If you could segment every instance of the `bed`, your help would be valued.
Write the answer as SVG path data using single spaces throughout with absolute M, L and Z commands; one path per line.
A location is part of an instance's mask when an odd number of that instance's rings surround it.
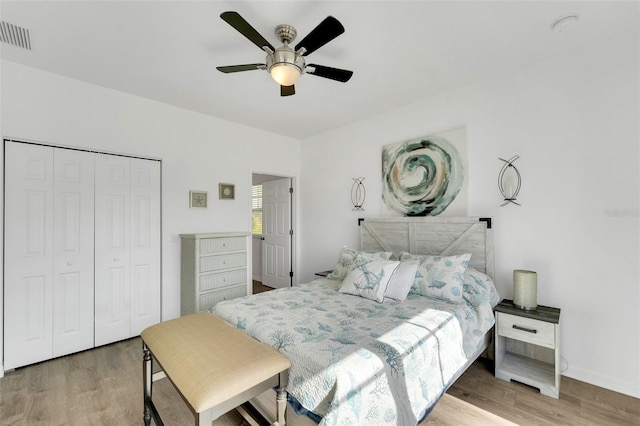
M 335 268 L 329 277 L 317 279 L 309 283 L 219 303 L 210 311 L 258 340 L 275 348 L 289 358 L 291 365 L 287 389 L 290 409 L 306 423 L 309 419 L 322 425 L 347 424 L 388 424 L 415 425 L 427 416 L 435 404 L 457 377 L 487 348 L 494 320 L 492 308 L 500 300 L 492 281 L 494 264 L 491 220 L 474 218 L 369 218 L 359 221 L 360 250 L 341 248 Z M 288 422 L 296 424 L 295 416 L 288 415 Z

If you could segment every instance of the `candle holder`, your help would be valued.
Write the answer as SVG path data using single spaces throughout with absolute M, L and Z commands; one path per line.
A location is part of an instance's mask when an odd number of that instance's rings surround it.
M 537 310 L 537 273 L 529 270 L 513 270 L 513 276 L 514 294 L 513 303 L 515 307 L 525 310 Z
M 351 198 L 353 206 L 353 211 L 364 211 L 363 205 L 366 197 L 366 192 L 363 181 L 366 178 L 362 177 L 352 178 L 354 181 L 351 191 Z
M 511 203 L 520 206 L 516 199 L 521 187 L 521 176 L 517 168 L 513 164 L 519 157 L 517 154 L 508 160 L 498 158 L 505 163 L 500 170 L 498 177 L 498 187 L 503 197 L 504 202 L 501 207 Z

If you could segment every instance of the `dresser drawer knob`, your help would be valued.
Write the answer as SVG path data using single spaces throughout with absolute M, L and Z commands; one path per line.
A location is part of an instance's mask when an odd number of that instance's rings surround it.
M 537 330 L 536 329 L 532 329 L 519 326 L 514 324 L 512 327 L 514 329 L 531 333 L 536 334 L 537 332 Z

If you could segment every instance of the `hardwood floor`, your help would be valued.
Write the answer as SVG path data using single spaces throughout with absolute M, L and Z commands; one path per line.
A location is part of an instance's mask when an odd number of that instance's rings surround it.
M 8 374 L 0 380 L 0 425 L 142 425 L 142 345 L 139 337 L 129 340 L 22 368 Z M 640 400 L 563 377 L 560 400 L 541 396 L 537 390 L 517 383 L 508 383 L 494 378 L 491 365 L 482 359 L 469 368 L 442 399 L 431 414 L 421 425 L 506 425 L 510 424 L 531 425 L 640 425 Z M 154 383 L 154 399 L 167 426 L 194 424 L 193 416 L 178 394 L 166 379 Z M 248 424 L 233 410 L 214 422 L 214 426 L 244 426 Z
M 255 280 L 253 280 L 253 294 L 259 293 L 272 290 L 274 289 L 272 288 L 264 285 L 260 282 Z
M 460 377 L 434 409 L 430 416 L 420 425 L 480 425 L 493 424 L 546 425 L 596 425 L 600 426 L 627 425 L 640 425 L 640 399 L 635 398 L 601 388 L 563 376 L 561 380 L 561 390 L 559 400 L 540 395 L 537 389 L 515 382 L 502 381 L 494 377 L 492 364 L 488 360 L 479 359 Z M 482 416 L 480 421 L 474 421 L 481 414 L 494 414 L 500 418 L 513 423 L 499 423 L 495 420 L 487 424 Z M 483 411 L 479 414 L 478 409 Z
M 0 425 L 142 425 L 142 344 L 139 337 L 18 369 L 0 379 Z M 560 400 L 542 396 L 536 389 L 517 383 L 498 380 L 493 375 L 492 365 L 483 358 L 472 365 L 448 391 L 420 426 L 435 425 L 568 425 L 633 425 L 640 426 L 640 400 L 568 378 L 562 377 Z M 154 383 L 154 400 L 167 426 L 195 424 L 193 415 L 167 379 Z M 214 426 L 246 426 L 249 424 L 233 409 L 214 422 Z M 254 281 L 254 293 L 272 290 Z
M 80 426 L 95 425 L 143 425 L 142 372 L 142 343 L 139 337 L 94 349 L 21 368 L 7 374 L 0 381 L 0 425 L 76 425 Z M 194 417 L 179 395 L 167 380 L 159 380 L 153 386 L 154 398 L 166 425 L 181 425 L 194 424 Z M 246 424 L 237 412 L 233 411 L 213 423 L 217 426 L 237 426 Z

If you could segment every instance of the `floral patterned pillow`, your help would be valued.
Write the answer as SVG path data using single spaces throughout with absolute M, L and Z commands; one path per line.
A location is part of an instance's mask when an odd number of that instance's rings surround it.
M 355 264 L 356 256 L 360 254 L 371 260 L 387 260 L 392 256 L 392 252 L 384 252 L 370 253 L 360 252 L 357 250 L 344 246 L 341 250 L 337 263 L 334 269 L 327 277 L 327 278 L 335 280 L 344 280 Z
M 384 294 L 389 281 L 400 262 L 396 261 L 376 260 L 370 260 L 361 255 L 358 255 L 354 267 L 347 275 L 338 291 L 341 293 L 345 293 L 363 297 L 381 303 L 384 299 Z
M 435 299 L 453 303 L 463 303 L 463 295 L 464 273 L 468 267 L 471 254 L 467 254 L 447 256 L 414 255 L 409 253 L 403 252 L 400 256 L 400 261 L 418 261 L 419 265 L 416 274 L 416 278 L 410 292 L 416 294 L 429 297 Z
M 500 302 L 501 298 L 491 278 L 487 275 L 471 267 L 469 267 L 464 274 L 463 296 L 472 306 L 477 307 L 484 303 L 489 303 L 493 308 Z

